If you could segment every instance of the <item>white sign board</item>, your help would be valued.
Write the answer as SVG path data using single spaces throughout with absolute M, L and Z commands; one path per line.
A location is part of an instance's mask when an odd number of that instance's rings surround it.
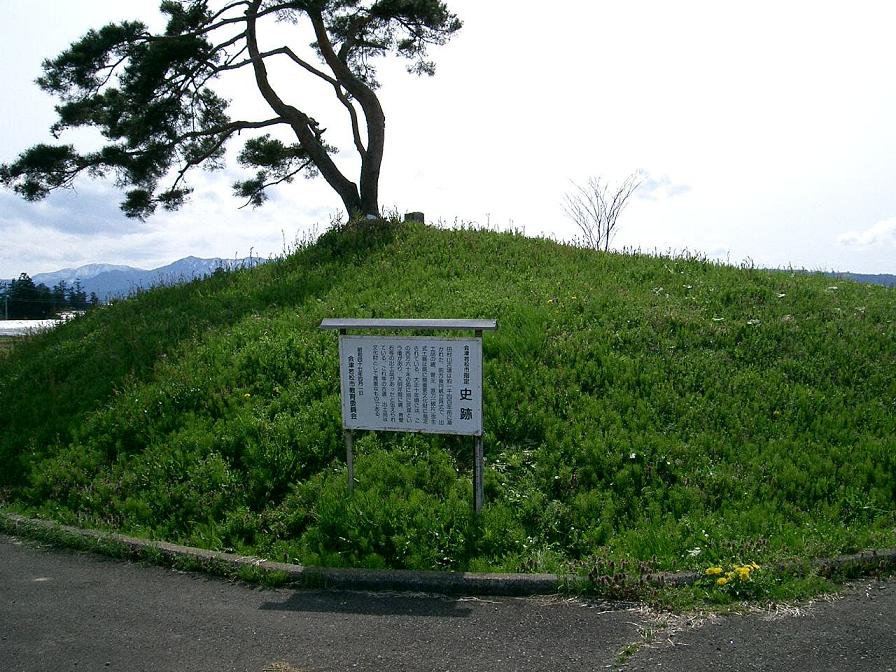
M 350 430 L 359 429 L 401 431 L 481 436 L 482 432 L 482 359 L 481 338 L 392 337 L 339 335 L 339 347 L 343 427 Z

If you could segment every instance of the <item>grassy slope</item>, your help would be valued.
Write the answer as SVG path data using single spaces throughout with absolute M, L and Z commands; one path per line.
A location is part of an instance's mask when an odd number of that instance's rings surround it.
M 351 231 L 334 232 L 282 262 L 177 288 L 159 289 L 87 316 L 17 347 L 0 365 L 0 478 L 10 501 L 67 521 L 308 563 L 425 568 L 555 570 L 598 557 L 654 561 L 660 569 L 703 568 L 709 563 L 815 556 L 896 543 L 896 303 L 890 290 L 811 276 L 722 267 L 704 262 L 602 254 L 506 234 L 466 231 L 445 232 L 413 226 L 361 236 Z M 485 337 L 486 510 L 479 522 L 470 515 L 471 442 L 458 438 L 366 433 L 356 444 L 356 494 L 345 496 L 335 335 L 316 329 L 321 318 L 330 317 L 497 317 L 500 330 Z

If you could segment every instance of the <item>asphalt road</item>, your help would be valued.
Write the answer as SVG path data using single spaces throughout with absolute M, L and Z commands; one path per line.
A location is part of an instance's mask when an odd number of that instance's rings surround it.
M 896 670 L 896 583 L 863 582 L 848 591 L 843 598 L 779 611 L 711 619 L 654 614 L 634 606 L 553 598 L 454 598 L 417 595 L 256 588 L 171 570 L 110 560 L 88 554 L 42 548 L 30 542 L 0 535 L 0 670 L 7 672 L 50 670 L 244 670 L 262 672 L 281 660 L 300 672 L 347 670 L 431 671 L 576 670 L 836 670 L 887 672 Z

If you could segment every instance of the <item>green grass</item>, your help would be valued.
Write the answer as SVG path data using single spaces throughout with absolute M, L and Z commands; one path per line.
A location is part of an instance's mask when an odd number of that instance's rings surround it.
M 11 351 L 15 344 L 17 339 L 14 337 L 0 336 L 0 359 L 4 358 Z
M 427 569 L 581 572 L 608 561 L 650 565 L 650 570 L 702 570 L 711 565 L 756 562 L 761 565 L 896 545 L 896 307 L 892 290 L 797 273 L 726 267 L 697 259 L 599 253 L 512 234 L 465 230 L 451 231 L 386 223 L 374 229 L 341 228 L 279 262 L 174 288 L 161 288 L 81 317 L 19 344 L 0 363 L 0 493 L 18 509 L 81 525 L 306 564 Z M 356 492 L 346 494 L 340 414 L 336 336 L 316 328 L 323 317 L 413 317 L 498 318 L 499 330 L 484 337 L 486 504 L 480 520 L 471 514 L 472 445 L 467 438 L 382 433 L 359 434 L 356 441 Z

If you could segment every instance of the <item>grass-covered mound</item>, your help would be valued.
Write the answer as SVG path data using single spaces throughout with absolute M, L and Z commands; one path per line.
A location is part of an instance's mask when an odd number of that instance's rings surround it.
M 352 566 L 465 569 L 560 570 L 596 558 L 651 560 L 661 569 L 703 568 L 712 563 L 815 557 L 896 543 L 896 301 L 891 290 L 801 274 L 726 267 L 698 260 L 598 253 L 516 235 L 389 224 L 372 230 L 341 229 L 280 262 L 175 288 L 158 289 L 93 313 L 19 345 L 0 364 L 0 486 L 8 505 L 73 523 L 305 563 Z M 471 514 L 471 440 L 462 438 L 377 433 L 360 434 L 355 447 L 358 484 L 352 497 L 346 494 L 335 333 L 317 330 L 323 317 L 496 317 L 500 330 L 485 335 L 486 506 L 479 521 Z

